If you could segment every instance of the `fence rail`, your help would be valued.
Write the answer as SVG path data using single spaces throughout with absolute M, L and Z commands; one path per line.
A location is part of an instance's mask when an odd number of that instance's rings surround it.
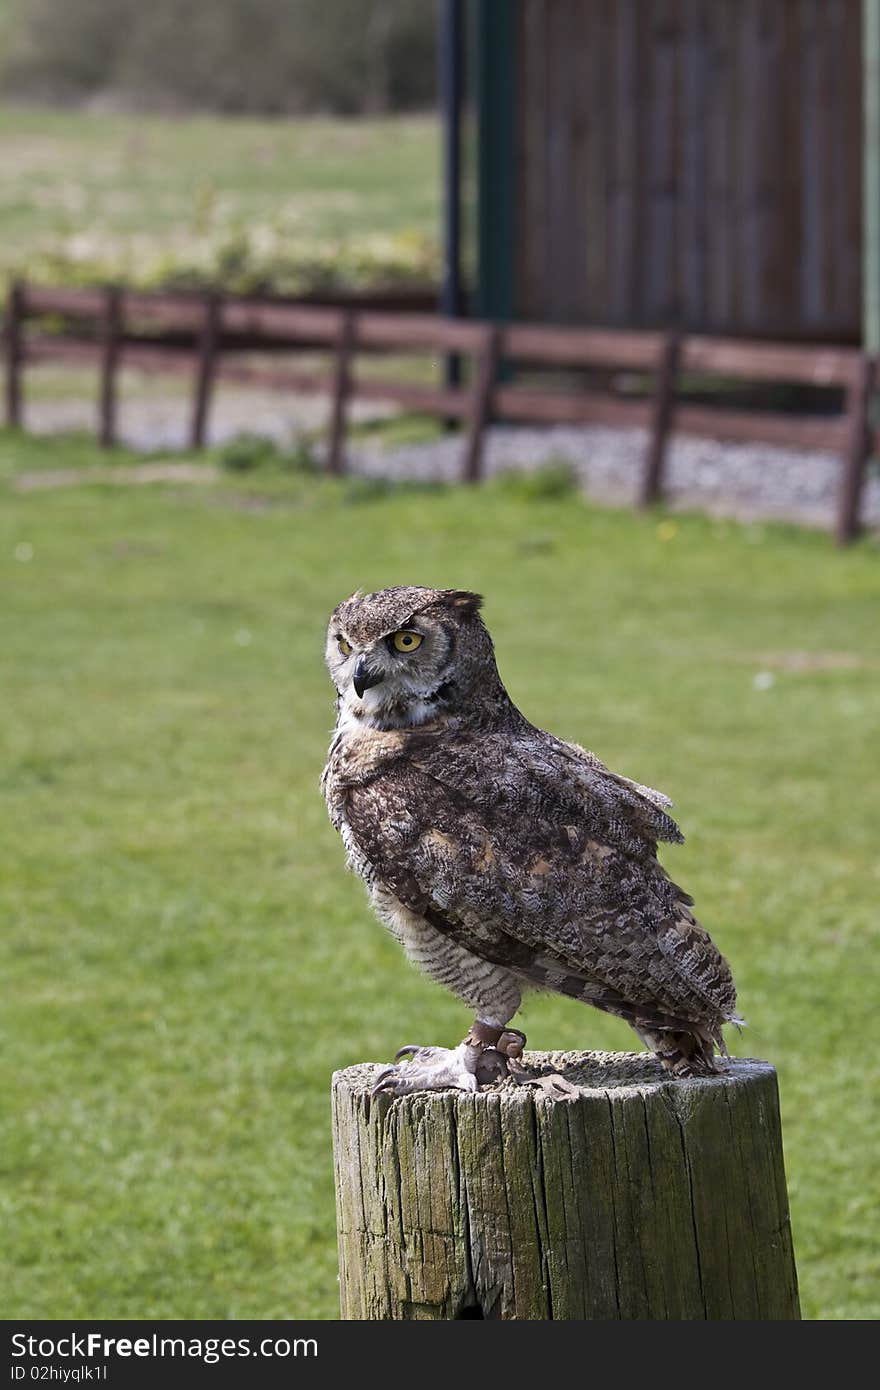
M 662 498 L 669 435 L 682 433 L 835 451 L 842 457 L 835 534 L 842 544 L 857 536 L 866 463 L 873 444 L 868 415 L 877 362 L 859 350 L 605 329 L 571 328 L 449 319 L 434 314 L 345 305 L 323 306 L 216 294 L 153 294 L 119 289 L 48 288 L 17 283 L 10 288 L 5 315 L 6 419 L 11 426 L 22 424 L 22 375 L 27 364 L 50 361 L 96 363 L 100 368 L 99 441 L 112 447 L 117 435 L 117 378 L 122 365 L 157 372 L 194 372 L 190 440 L 195 449 L 205 442 L 212 398 L 219 379 L 331 397 L 326 468 L 336 475 L 344 471 L 348 408 L 354 399 L 384 400 L 464 424 L 461 480 L 474 483 L 481 478 L 484 431 L 491 420 L 632 426 L 648 431 L 639 496 L 643 506 Z M 782 382 L 840 389 L 845 408 L 834 416 L 805 416 L 686 403 L 680 399 L 685 379 L 694 375 L 764 383 Z M 364 354 L 407 353 L 460 354 L 472 362 L 465 385 L 441 387 L 363 378 L 356 369 Z M 498 372 L 499 362 L 533 368 L 637 372 L 651 379 L 651 390 L 636 399 L 578 386 L 546 390 Z M 269 362 L 240 361 L 242 352 L 269 354 L 327 352 L 331 369 L 320 372 Z

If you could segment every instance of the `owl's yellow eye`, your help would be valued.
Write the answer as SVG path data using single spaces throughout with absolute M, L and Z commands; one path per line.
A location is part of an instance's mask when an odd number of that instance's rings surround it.
M 401 630 L 393 635 L 393 645 L 396 650 L 400 652 L 410 652 L 415 650 L 422 643 L 423 639 L 422 635 L 416 632 L 407 630 Z
M 351 654 L 353 649 L 346 639 L 340 636 L 338 639 L 338 648 L 341 654 L 347 657 Z

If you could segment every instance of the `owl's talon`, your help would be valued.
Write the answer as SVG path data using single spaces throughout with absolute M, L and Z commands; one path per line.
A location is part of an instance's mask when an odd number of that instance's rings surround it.
M 399 1061 L 402 1057 L 414 1054 L 422 1049 L 420 1045 L 404 1045 L 397 1050 L 395 1054 L 395 1061 Z
M 392 1087 L 394 1074 L 398 1068 L 394 1067 L 388 1067 L 383 1070 L 376 1079 L 371 1089 L 370 1094 L 371 1098 L 374 1098 L 384 1090 Z
M 483 1049 L 476 1061 L 476 1076 L 478 1085 L 487 1085 L 506 1077 L 509 1073 L 509 1065 L 507 1056 L 497 1047 Z
M 519 1057 L 508 1057 L 508 1075 L 515 1085 L 528 1085 L 533 1079 L 533 1075 L 523 1064 Z
M 421 1091 L 440 1089 L 456 1089 L 473 1092 L 506 1076 L 508 1069 L 508 1058 L 495 1047 L 479 1047 L 466 1040 L 454 1049 L 407 1046 L 398 1050 L 397 1058 L 402 1059 L 397 1065 L 383 1069 L 374 1082 L 371 1093 L 374 1097 L 382 1092 L 388 1092 L 397 1097 Z
M 525 1034 L 520 1030 L 507 1027 L 502 1033 L 495 1045 L 496 1049 L 510 1060 L 517 1060 L 522 1057 L 527 1039 Z

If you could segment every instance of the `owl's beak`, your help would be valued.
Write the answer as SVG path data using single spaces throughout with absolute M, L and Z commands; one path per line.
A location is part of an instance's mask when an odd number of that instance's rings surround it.
M 360 655 L 357 660 L 353 675 L 353 684 L 357 697 L 361 698 L 366 690 L 381 682 L 383 678 L 382 673 L 372 670 L 369 666 L 365 655 Z

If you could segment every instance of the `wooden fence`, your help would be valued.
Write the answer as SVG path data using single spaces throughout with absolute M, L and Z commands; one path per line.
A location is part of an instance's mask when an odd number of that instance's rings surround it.
M 331 398 L 327 471 L 343 473 L 348 406 L 355 399 L 379 400 L 463 423 L 464 437 L 461 478 L 468 483 L 481 479 L 484 429 L 492 419 L 526 423 L 634 425 L 647 431 L 640 488 L 642 506 L 662 498 L 669 438 L 672 432 L 832 451 L 842 457 L 835 536 L 843 544 L 858 535 L 864 474 L 872 442 L 868 415 L 876 362 L 856 349 L 768 343 L 643 331 L 565 328 L 451 319 L 425 313 L 389 312 L 207 294 L 153 294 L 118 289 L 55 289 L 17 284 L 10 289 L 5 318 L 6 418 L 11 426 L 22 424 L 22 374 L 27 363 L 58 361 L 98 363 L 100 372 L 99 440 L 108 448 L 117 438 L 118 372 L 123 365 L 150 371 L 194 372 L 190 440 L 193 449 L 204 446 L 212 397 L 218 378 L 290 391 L 327 393 Z M 844 410 L 828 416 L 732 409 L 680 400 L 682 382 L 694 377 L 818 386 L 842 391 Z M 404 354 L 459 354 L 471 363 L 465 386 L 445 387 L 359 377 L 355 359 L 364 354 Z M 501 361 L 510 366 L 636 373 L 645 388 L 636 398 L 570 384 L 546 389 L 498 370 Z M 317 350 L 330 354 L 331 370 L 309 372 L 289 362 L 242 360 L 242 354 L 286 355 Z

